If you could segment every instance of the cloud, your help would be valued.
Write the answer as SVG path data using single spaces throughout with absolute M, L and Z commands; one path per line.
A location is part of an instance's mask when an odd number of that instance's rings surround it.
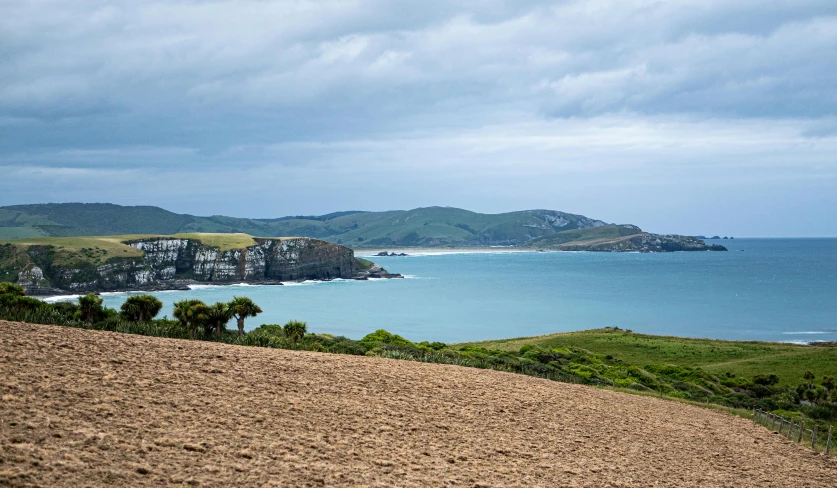
M 719 1 L 614 0 L 413 2 L 402 0 L 245 1 L 151 0 L 143 2 L 97 0 L 0 2 L 0 143 L 7 184 L 0 205 L 38 197 L 14 189 L 33 180 L 49 188 L 72 179 L 55 171 L 83 170 L 87 179 L 113 189 L 113 200 L 139 203 L 151 197 L 200 214 L 200 206 L 217 202 L 195 190 L 185 203 L 176 190 L 144 180 L 151 188 L 134 194 L 120 171 L 188 179 L 226 194 L 220 181 L 243 169 L 255 176 L 251 185 L 301 195 L 327 188 L 332 195 L 323 208 L 432 204 L 445 191 L 473 180 L 481 185 L 462 206 L 494 208 L 490 195 L 505 194 L 502 206 L 555 206 L 550 189 L 595 185 L 611 190 L 616 174 L 639 190 L 655 184 L 677 186 L 679 177 L 704 182 L 697 195 L 718 183 L 717 174 L 733 174 L 743 189 L 783 179 L 832 181 L 837 73 L 837 4 L 831 0 Z M 378 191 L 384 203 L 340 192 L 341 181 L 361 185 L 375 176 L 402 187 L 400 192 Z M 78 200 L 99 199 L 95 189 L 73 184 L 55 195 Z M 313 213 L 301 206 L 286 213 Z M 41 167 L 42 178 L 25 171 Z

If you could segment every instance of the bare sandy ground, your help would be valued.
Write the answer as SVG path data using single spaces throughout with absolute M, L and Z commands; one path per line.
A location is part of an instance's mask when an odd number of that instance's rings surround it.
M 748 420 L 678 403 L 497 372 L 393 360 L 239 347 L 0 321 L 0 486 L 164 486 L 623 486 L 837 486 L 837 462 L 793 444 Z

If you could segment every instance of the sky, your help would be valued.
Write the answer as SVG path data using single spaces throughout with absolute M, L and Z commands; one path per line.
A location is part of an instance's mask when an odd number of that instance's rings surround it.
M 154 205 L 185 214 L 260 217 L 325 213 L 342 210 L 387 210 L 439 205 L 490 213 L 536 208 L 563 210 L 611 222 L 635 224 L 650 232 L 747 236 L 837 236 L 837 3 L 833 0 L 514 0 L 392 0 L 242 1 L 0 0 L 0 205 L 53 202 L 107 202 L 128 205 Z

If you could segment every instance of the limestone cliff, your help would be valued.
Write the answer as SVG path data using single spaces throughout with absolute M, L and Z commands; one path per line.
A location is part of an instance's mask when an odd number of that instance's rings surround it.
M 180 289 L 191 283 L 255 283 L 276 284 L 282 281 L 305 280 L 326 280 L 338 278 L 399 277 L 379 268 L 362 269 L 350 248 L 316 239 L 300 238 L 253 239 L 256 245 L 235 249 L 225 250 L 205 244 L 198 239 L 161 236 L 122 241 L 127 245 L 141 251 L 141 257 L 112 257 L 98 264 L 83 259 L 66 262 L 55 259 L 55 246 L 43 245 L 31 245 L 25 251 L 25 259 L 17 259 L 16 282 L 25 288 L 29 294 L 52 294 L 62 292 L 88 292 L 153 289 Z

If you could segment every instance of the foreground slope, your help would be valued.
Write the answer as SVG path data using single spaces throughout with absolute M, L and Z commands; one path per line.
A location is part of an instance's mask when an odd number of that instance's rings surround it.
M 175 485 L 222 486 L 344 485 L 435 486 L 454 484 L 468 486 L 827 486 L 837 485 L 837 462 L 786 441 L 747 420 L 682 404 L 492 371 L 383 359 L 241 347 L 7 322 L 0 323 L 0 485 L 21 486 Z

